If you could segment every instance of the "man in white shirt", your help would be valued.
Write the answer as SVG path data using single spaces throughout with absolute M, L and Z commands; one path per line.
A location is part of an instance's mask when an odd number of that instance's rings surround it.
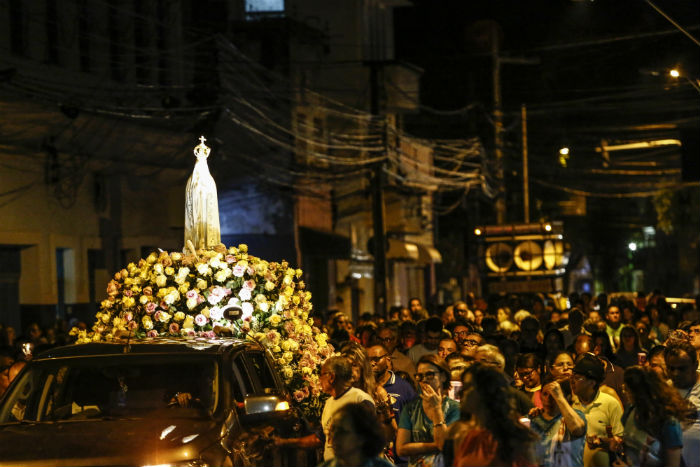
M 359 403 L 366 404 L 374 409 L 374 402 L 371 396 L 359 389 L 352 387 L 351 381 L 352 377 L 352 368 L 348 358 L 340 356 L 334 356 L 326 360 L 323 365 L 319 377 L 322 391 L 330 395 L 325 404 L 321 418 L 322 433 L 313 433 L 301 438 L 274 438 L 275 444 L 279 446 L 293 446 L 305 448 L 321 447 L 322 442 L 324 447 L 324 461 L 334 458 L 334 452 L 329 437 L 333 415 L 343 406 L 350 403 Z
M 584 467 L 607 467 L 611 465 L 611 460 L 607 448 L 607 440 L 611 435 L 622 437 L 624 430 L 621 420 L 623 412 L 621 404 L 613 397 L 600 391 L 600 387 L 605 377 L 605 368 L 603 362 L 593 355 L 585 352 L 577 359 L 571 379 L 572 389 L 579 399 L 579 403 L 574 405 L 574 409 L 578 409 L 584 413 L 587 423 L 586 442 L 583 459 Z

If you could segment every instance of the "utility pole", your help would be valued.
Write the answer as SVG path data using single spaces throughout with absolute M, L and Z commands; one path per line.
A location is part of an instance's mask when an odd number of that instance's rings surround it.
M 493 112 L 494 128 L 494 150 L 496 166 L 496 172 L 497 194 L 495 206 L 498 225 L 506 223 L 506 192 L 504 174 L 504 159 L 503 155 L 504 139 L 502 100 L 501 89 L 501 64 L 518 64 L 525 65 L 540 64 L 539 58 L 505 57 L 500 57 L 499 52 L 500 45 L 498 30 L 494 24 L 491 35 L 493 103 L 494 108 Z M 528 204 L 526 218 L 529 219 L 529 199 Z M 528 157 L 525 152 L 524 157 Z
M 373 239 L 374 261 L 374 302 L 375 306 L 374 313 L 381 317 L 386 317 L 387 275 L 386 246 L 386 233 L 383 190 L 384 186 L 384 162 L 380 161 L 374 164 L 371 178 L 372 218 L 374 235 Z M 380 112 L 379 100 L 380 88 L 379 84 L 381 62 L 373 60 L 369 63 L 370 71 L 370 111 L 373 116 L 378 116 Z
M 503 121 L 500 76 L 499 36 L 498 31 L 494 25 L 492 32 L 491 42 L 492 50 L 493 105 L 494 135 L 494 150 L 496 166 L 496 201 L 495 206 L 498 225 L 505 223 L 506 215 L 506 199 L 504 175 L 503 146 Z
M 522 143 L 523 173 L 523 197 L 524 219 L 524 223 L 530 223 L 529 191 L 529 179 L 527 133 L 527 122 L 526 107 L 524 103 L 521 107 Z

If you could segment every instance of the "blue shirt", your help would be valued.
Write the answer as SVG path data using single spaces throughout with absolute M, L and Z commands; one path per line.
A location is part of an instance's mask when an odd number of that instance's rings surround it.
M 536 456 L 538 464 L 547 467 L 558 465 L 560 466 L 583 467 L 583 456 L 585 444 L 585 437 L 586 429 L 578 438 L 573 438 L 565 424 L 562 415 L 560 414 L 550 420 L 545 419 L 541 414 L 531 420 L 531 429 L 538 434 L 540 438 L 536 446 Z M 578 410 L 574 410 L 584 423 L 586 423 L 586 419 L 583 413 Z
M 409 383 L 394 373 L 390 371 L 390 378 L 383 386 L 392 400 L 392 408 L 396 419 L 398 420 L 402 410 L 405 405 L 413 400 L 417 397 L 417 393 Z
M 680 423 L 674 418 L 667 420 L 662 427 L 661 433 L 656 433 L 652 435 L 638 426 L 635 419 L 635 407 L 631 406 L 623 416 L 623 421 L 625 433 L 624 438 L 624 443 L 625 453 L 631 465 L 643 465 L 652 467 L 656 466 L 660 467 L 664 465 L 665 457 L 665 450 L 672 448 L 683 447 L 683 435 Z
M 417 398 L 405 405 L 401 413 L 398 425 L 399 429 L 403 428 L 410 431 L 411 434 L 409 442 L 414 443 L 416 442 L 421 443 L 433 442 L 433 423 L 424 412 L 421 398 Z M 459 403 L 452 399 L 446 397 L 443 401 L 442 408 L 446 424 L 449 425 L 459 419 L 460 415 L 460 410 Z M 434 459 L 436 456 L 432 454 L 428 455 L 410 456 L 409 466 L 426 465 L 433 465 L 433 462 L 438 463 Z

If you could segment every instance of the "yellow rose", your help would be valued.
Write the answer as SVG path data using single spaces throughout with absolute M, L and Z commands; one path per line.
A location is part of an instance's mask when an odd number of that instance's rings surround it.
M 153 270 L 154 270 L 156 274 L 161 275 L 163 274 L 163 268 L 162 264 L 158 263 L 153 266 Z
M 144 329 L 147 330 L 151 330 L 153 327 L 153 323 L 150 317 L 148 316 L 144 316 L 142 319 L 142 324 Z
M 281 349 L 279 345 L 275 345 L 272 347 L 272 351 L 275 353 L 280 353 L 281 351 Z
M 175 273 L 175 271 L 173 267 L 170 266 L 165 268 L 165 274 L 171 276 Z
M 173 304 L 180 299 L 180 294 L 174 289 L 170 291 L 169 292 L 163 299 L 168 305 L 172 305 Z
M 114 327 L 118 327 L 121 323 L 121 318 L 117 317 L 115 317 L 112 322 Z
M 258 307 L 261 312 L 266 313 L 269 311 L 270 304 L 266 301 L 264 302 L 258 303 Z
M 282 370 L 282 371 L 284 378 L 288 380 L 292 378 L 294 373 L 293 374 L 293 370 L 288 366 L 284 366 Z
M 185 313 L 180 311 L 179 311 L 174 314 L 174 320 L 179 322 L 185 319 Z
M 139 299 L 139 303 L 142 305 L 145 305 L 149 300 L 147 296 L 143 295 L 141 295 Z
M 265 290 L 269 292 L 275 289 L 275 285 L 274 283 L 270 281 L 266 281 L 265 286 Z
M 199 288 L 201 290 L 205 290 L 208 286 L 207 282 L 206 281 L 202 279 L 198 279 L 197 282 L 197 288 Z
M 106 324 L 109 323 L 110 319 L 110 315 L 107 313 L 103 313 L 101 317 L 102 322 Z
M 225 282 L 225 281 L 228 276 L 227 272 L 229 271 L 227 270 L 219 270 L 214 276 L 215 280 L 219 282 Z
M 301 301 L 299 296 L 295 295 L 294 297 L 293 295 L 292 301 L 295 305 L 299 305 Z
M 306 366 L 305 366 L 301 368 L 302 375 L 310 375 L 312 374 L 312 370 L 310 367 Z
M 194 319 L 191 315 L 187 315 L 183 323 L 182 328 L 185 329 L 193 329 L 194 327 Z
M 135 301 L 133 297 L 124 297 L 122 300 L 123 306 L 126 308 L 131 308 L 135 305 Z
M 198 301 L 197 298 L 189 298 L 188 300 L 187 298 L 186 305 L 189 310 L 195 309 L 194 308 L 198 305 Z
M 182 254 L 178 252 L 174 252 L 170 254 L 173 261 L 180 261 L 182 258 Z
M 279 325 L 281 321 L 281 317 L 280 316 L 276 314 L 272 314 L 269 318 L 269 321 L 272 326 L 277 326 Z
M 162 299 L 168 292 L 169 291 L 165 288 L 160 288 L 157 293 L 157 297 Z
M 301 269 L 296 269 L 295 273 L 296 277 L 296 278 L 300 278 L 301 277 L 303 273 Z
M 155 252 L 152 252 L 147 258 L 146 260 L 148 264 L 152 264 L 156 262 L 158 257 Z
M 240 244 L 238 247 L 239 251 L 243 253 L 247 253 L 248 249 L 248 248 L 247 244 Z
M 210 317 L 210 311 L 208 307 L 205 307 L 202 311 L 201 309 L 201 314 L 205 316 L 205 317 L 209 319 Z
M 161 288 L 166 286 L 167 284 L 167 277 L 163 275 L 158 275 L 156 278 L 156 285 Z
M 189 283 L 184 283 L 178 286 L 178 292 L 183 295 L 189 290 Z
M 292 283 L 292 277 L 286 274 L 282 281 L 285 286 L 290 286 Z
M 293 360 L 293 356 L 292 352 L 285 352 L 282 358 L 288 363 L 289 363 Z

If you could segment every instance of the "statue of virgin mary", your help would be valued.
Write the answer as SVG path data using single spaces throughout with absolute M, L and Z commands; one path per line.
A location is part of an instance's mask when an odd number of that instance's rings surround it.
M 211 150 L 203 143 L 207 140 L 201 135 L 199 145 L 194 148 L 194 154 L 197 160 L 192 174 L 187 182 L 185 204 L 185 251 L 188 247 L 189 241 L 196 250 L 205 249 L 210 249 L 217 245 L 221 242 L 216 183 L 208 170 L 207 159 Z

